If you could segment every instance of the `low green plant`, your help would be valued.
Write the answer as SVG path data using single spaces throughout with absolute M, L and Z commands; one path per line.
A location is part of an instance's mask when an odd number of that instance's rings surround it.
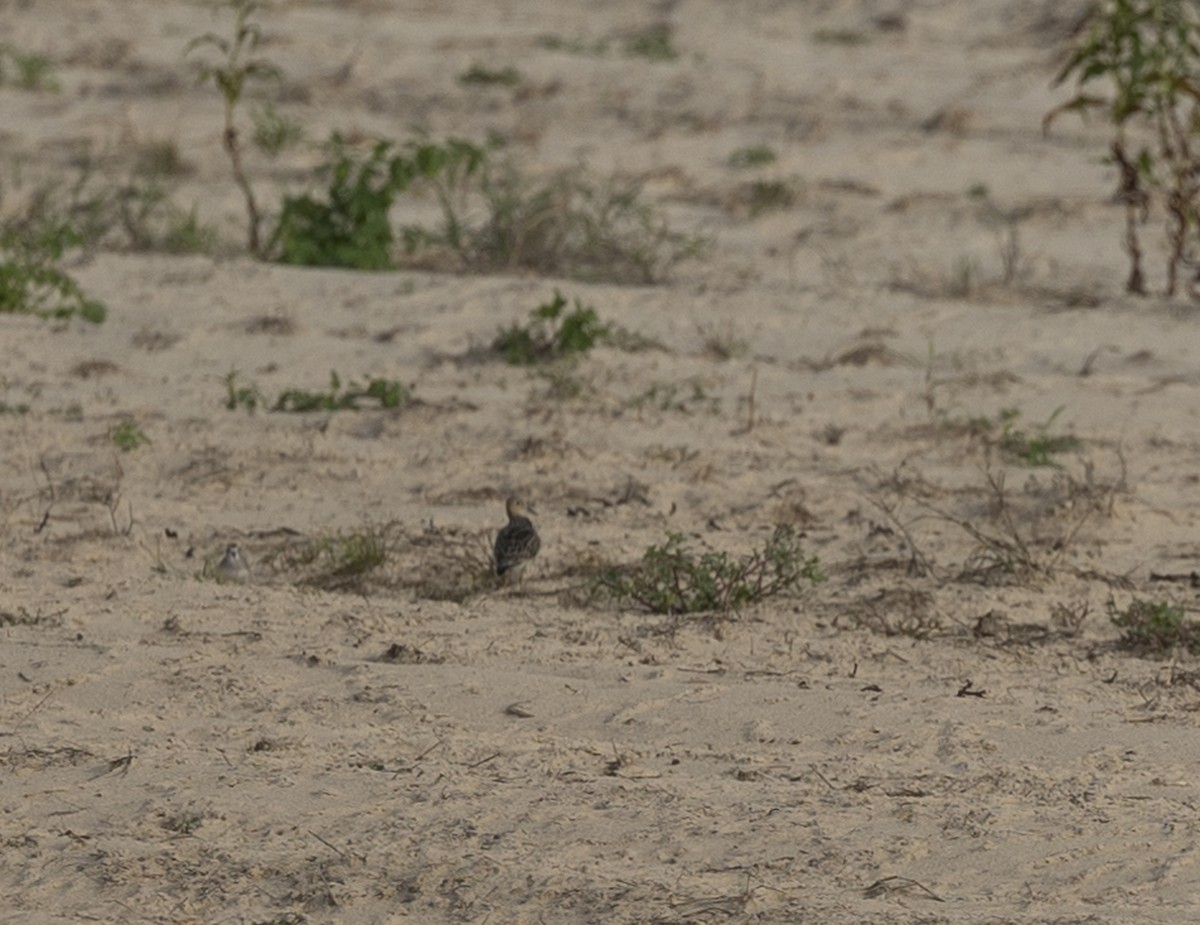
M 255 146 L 271 157 L 277 157 L 284 151 L 300 143 L 305 138 L 305 129 L 300 121 L 282 114 L 271 103 L 264 103 L 254 110 L 252 117 L 254 128 L 253 139 Z
M 261 405 L 266 405 L 265 400 L 260 391 L 252 385 L 244 385 L 239 383 L 239 373 L 235 370 L 231 370 L 224 378 L 226 389 L 225 407 L 229 410 L 235 410 L 242 408 L 250 412 L 255 411 Z
M 819 44 L 854 46 L 865 44 L 868 40 L 867 36 L 862 32 L 850 29 L 820 29 L 813 33 L 813 41 Z
M 513 66 L 508 66 L 501 68 L 491 68 L 481 65 L 472 65 L 468 70 L 459 75 L 458 82 L 465 86 L 515 86 L 521 81 L 521 73 Z
M 788 208 L 795 203 L 797 196 L 795 185 L 787 180 L 764 180 L 752 181 L 747 188 L 745 197 L 751 218 L 766 212 Z
M 212 83 L 221 95 L 224 113 L 222 139 L 223 146 L 229 158 L 235 182 L 242 192 L 247 212 L 247 243 L 249 251 L 256 256 L 264 255 L 260 234 L 262 218 L 255 195 L 244 168 L 237 112 L 248 85 L 253 81 L 279 79 L 280 71 L 273 63 L 253 55 L 263 40 L 261 26 L 252 19 L 260 6 L 259 0 L 229 0 L 224 4 L 236 14 L 231 38 L 210 32 L 192 39 L 186 46 L 185 55 L 203 49 L 213 49 L 219 60 L 202 64 L 198 79 L 199 83 Z
M 586 354 L 609 335 L 611 326 L 601 322 L 595 309 L 576 298 L 573 309 L 569 313 L 567 299 L 556 288 L 553 299 L 530 311 L 529 322 L 523 325 L 514 324 L 500 331 L 492 346 L 509 364 L 526 366 L 547 362 L 567 356 Z
M 661 281 L 678 262 L 702 254 L 710 242 L 702 237 L 673 230 L 662 215 L 643 198 L 641 182 L 635 179 L 597 178 L 581 168 L 568 169 L 544 178 L 531 179 L 509 162 L 482 170 L 479 180 L 486 216 L 463 235 L 459 253 L 466 267 L 483 272 L 530 270 L 543 275 L 619 283 L 650 284 Z
M 552 34 L 542 34 L 536 40 L 538 47 L 551 51 L 561 52 L 569 54 L 597 57 L 607 54 L 609 45 L 608 41 L 601 39 L 589 41 L 582 38 L 568 39 Z
M 369 527 L 344 534 L 336 534 L 315 538 L 298 546 L 294 546 L 263 556 L 263 566 L 279 572 L 294 573 L 294 579 L 298 584 L 330 591 L 363 591 L 366 587 L 367 578 L 387 563 L 392 553 L 393 545 L 388 527 Z
M 651 61 L 660 62 L 675 60 L 680 55 L 674 45 L 671 27 L 663 22 L 648 27 L 627 37 L 623 44 L 624 55 L 645 58 Z
M 1042 424 L 1034 425 L 1030 431 L 1020 427 L 1017 423 L 1021 412 L 1016 408 L 1003 409 L 995 420 L 985 417 L 972 418 L 967 425 L 973 431 L 984 433 L 1007 457 L 1031 467 L 1059 466 L 1054 456 L 1080 449 L 1082 442 L 1074 435 L 1050 433 L 1051 427 L 1063 410 L 1060 406 Z
M 682 535 L 671 533 L 664 544 L 648 547 L 640 563 L 631 567 L 612 569 L 600 575 L 597 589 L 622 605 L 631 604 L 656 614 L 688 614 L 700 612 L 733 612 L 763 599 L 797 590 L 804 583 L 814 586 L 823 579 L 817 557 L 805 555 L 794 528 L 780 524 L 765 545 L 742 557 L 733 557 L 723 552 L 693 550 Z
M 112 442 L 123 452 L 130 452 L 142 446 L 152 442 L 142 430 L 131 420 L 124 420 L 112 430 L 111 435 Z
M 363 400 L 369 400 L 386 409 L 395 409 L 405 404 L 412 398 L 409 390 L 398 381 L 379 378 L 369 379 L 367 385 L 363 387 L 351 382 L 343 390 L 340 378 L 336 372 L 330 373 L 330 389 L 326 392 L 312 391 L 296 388 L 287 389 L 280 394 L 271 408 L 272 411 L 299 413 L 318 411 L 358 410 Z
M 37 53 L 26 53 L 9 45 L 0 45 L 0 85 L 10 83 L 21 90 L 57 92 L 62 88 L 54 73 L 54 65 L 47 56 Z M 16 74 L 10 78 L 12 71 Z
M 768 165 L 777 161 L 777 156 L 773 149 L 765 145 L 756 145 L 737 149 L 730 154 L 726 162 L 729 167 L 735 169 L 749 169 Z
M 1134 598 L 1126 608 L 1120 610 L 1111 597 L 1106 604 L 1106 611 L 1111 622 L 1121 630 L 1120 644 L 1125 648 L 1157 654 L 1166 654 L 1181 648 L 1193 653 L 1200 651 L 1200 625 L 1195 621 L 1185 619 L 1185 612 L 1183 608 L 1165 601 L 1150 601 Z
M 1139 229 L 1156 209 L 1165 214 L 1167 227 L 1166 296 L 1176 294 L 1180 269 L 1188 267 L 1200 239 L 1200 44 L 1200 7 L 1192 0 L 1101 0 L 1090 5 L 1084 29 L 1077 30 L 1067 60 L 1054 79 L 1055 86 L 1073 79 L 1075 95 L 1045 115 L 1042 126 L 1046 131 L 1062 112 L 1099 113 L 1112 127 L 1109 153 L 1118 173 L 1118 199 L 1125 207 L 1123 243 L 1131 263 L 1125 287 L 1130 293 L 1146 294 Z M 1194 296 L 1198 281 L 1194 275 L 1190 285 Z
M 440 236 L 422 229 L 405 228 L 405 240 L 410 251 L 431 240 L 443 241 L 453 248 L 461 248 L 461 204 L 456 200 L 467 177 L 477 170 L 484 156 L 483 149 L 454 138 L 442 144 L 414 141 L 400 148 L 389 140 L 378 140 L 365 157 L 335 133 L 327 146 L 332 159 L 324 169 L 330 180 L 324 198 L 306 194 L 287 197 L 269 247 L 285 263 L 373 270 L 388 269 L 394 265 L 393 245 L 396 237 L 388 215 L 396 197 L 418 179 L 431 183 L 443 208 L 445 226 Z
M 77 317 L 92 323 L 100 323 L 105 319 L 107 311 L 103 303 L 86 295 L 74 278 L 61 266 L 65 253 L 83 244 L 83 237 L 74 226 L 61 222 L 23 226 L 13 223 L 0 227 L 0 313 L 20 313 L 45 318 L 65 319 Z

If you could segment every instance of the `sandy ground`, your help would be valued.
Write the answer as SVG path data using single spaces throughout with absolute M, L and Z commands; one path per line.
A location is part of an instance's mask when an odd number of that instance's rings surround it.
M 263 11 L 264 50 L 284 71 L 279 105 L 321 139 L 332 129 L 393 137 L 502 134 L 530 172 L 584 162 L 599 174 L 638 175 L 675 226 L 714 237 L 715 249 L 650 287 L 530 277 L 300 270 L 245 258 L 98 251 L 71 269 L 110 309 L 103 326 L 0 316 L 0 769 L 0 921 L 772 923 L 1193 922 L 1198 916 L 1196 662 L 1122 652 L 1104 606 L 1140 597 L 1195 606 L 1194 589 L 1150 576 L 1190 573 L 1200 558 L 1200 381 L 1195 308 L 1120 294 L 1125 266 L 1101 127 L 1067 119 L 1043 136 L 1057 52 L 1082 4 L 1027 0 L 905 2 L 413 3 L 278 3 Z M 105 176 L 125 178 L 140 145 L 173 140 L 192 171 L 172 191 L 237 249 L 243 213 L 219 143 L 220 105 L 182 59 L 188 38 L 226 24 L 203 7 L 171 0 L 48 0 L 0 5 L 5 40 L 55 62 L 59 93 L 0 87 L 0 151 L 7 211 L 40 182 L 72 175 L 72 151 L 89 141 Z M 819 587 L 723 617 L 664 617 L 585 599 L 589 565 L 632 562 L 671 531 L 737 555 L 763 543 L 777 522 L 794 525 L 828 577 Z M 563 382 L 480 355 L 500 326 L 524 319 L 557 288 L 666 349 L 593 351 Z M 323 389 L 332 369 L 347 379 L 394 378 L 418 399 L 403 409 L 293 415 L 225 409 L 227 373 L 271 396 L 291 387 Z M 543 552 L 516 592 L 461 587 L 515 491 L 536 501 Z M 359 531 L 383 537 L 390 557 L 375 580 L 322 589 L 304 552 Z M 1053 467 L 1027 467 L 997 445 L 1005 408 L 1020 430 L 1078 437 Z M 251 176 L 268 208 L 306 181 L 317 154 L 304 148 L 275 163 L 251 156 Z M 679 59 L 659 63 L 621 54 L 621 37 L 658 22 L 670 24 Z M 797 193 L 790 206 L 752 216 L 744 206 L 753 179 L 787 180 Z M 211 568 L 227 542 L 239 542 L 255 572 L 246 586 L 215 582 Z M 468 67 L 514 65 L 518 87 L 463 87 Z M 749 171 L 728 167 L 731 152 L 768 145 L 779 160 Z M 121 453 L 111 435 L 126 420 L 152 442 Z M 575 54 L 538 43 L 547 34 L 608 50 Z

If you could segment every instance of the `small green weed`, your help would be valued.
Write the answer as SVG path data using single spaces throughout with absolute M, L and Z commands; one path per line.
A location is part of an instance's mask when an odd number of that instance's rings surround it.
M 329 392 L 317 392 L 294 388 L 283 391 L 271 407 L 271 411 L 299 413 L 318 411 L 358 410 L 360 401 L 367 399 L 377 402 L 379 407 L 389 409 L 397 408 L 408 402 L 411 397 L 409 390 L 398 381 L 376 378 L 370 379 L 365 387 L 361 387 L 352 382 L 342 389 L 340 378 L 336 372 L 331 372 Z
M 756 217 L 765 212 L 784 209 L 793 205 L 797 197 L 795 185 L 787 180 L 755 180 L 749 184 L 745 194 L 748 209 L 751 217 Z
M 0 85 L 11 83 L 15 87 L 28 91 L 60 92 L 61 87 L 54 73 L 54 66 L 47 56 L 37 53 L 25 53 L 7 45 L 0 45 Z M 10 82 L 10 72 L 15 72 L 12 76 Z
M 172 140 L 150 140 L 137 145 L 135 153 L 133 170 L 135 174 L 153 178 L 181 177 L 190 173 L 192 168 L 181 156 L 177 143 Z
M 1067 434 L 1053 434 L 1049 432 L 1054 422 L 1064 408 L 1058 407 L 1043 424 L 1035 425 L 1030 433 L 1018 427 L 1016 422 L 1020 415 L 1019 409 L 1011 408 L 1002 410 L 996 423 L 985 418 L 972 420 L 972 424 L 990 432 L 998 422 L 1002 429 L 995 443 L 1009 458 L 1032 467 L 1058 466 L 1055 455 L 1078 450 L 1083 445 L 1077 437 Z
M 467 177 L 478 169 L 485 155 L 482 149 L 454 138 L 443 144 L 411 142 L 402 148 L 387 140 L 378 140 L 365 158 L 334 133 L 328 146 L 332 159 L 325 169 L 329 176 L 329 187 L 323 201 L 308 194 L 287 197 L 269 247 L 283 263 L 374 270 L 388 269 L 394 265 L 392 249 L 395 235 L 387 215 L 397 196 L 419 178 L 431 183 L 442 206 L 446 224 L 440 236 L 421 229 L 405 228 L 405 237 L 408 250 L 433 240 L 443 241 L 455 249 L 461 248 L 461 205 L 456 198 Z
M 101 323 L 106 317 L 106 309 L 103 303 L 87 296 L 78 284 L 60 265 L 64 253 L 83 244 L 83 237 L 73 226 L 63 223 L 53 223 L 34 227 L 7 224 L 0 228 L 0 313 L 30 314 L 43 318 L 64 319 L 78 317 L 92 323 Z
M 626 56 L 645 58 L 650 61 L 663 62 L 675 60 L 680 55 L 673 42 L 672 30 L 669 25 L 660 23 L 648 27 L 627 37 L 623 43 L 623 51 Z
M 521 80 L 521 74 L 513 65 L 495 69 L 480 65 L 474 65 L 458 76 L 458 82 L 465 86 L 516 86 Z
M 203 820 L 200 815 L 188 812 L 183 812 L 170 817 L 163 821 L 162 825 L 166 829 L 177 834 L 190 835 L 201 827 Z
M 1139 234 L 1153 209 L 1164 215 L 1167 223 L 1166 296 L 1175 295 L 1181 270 L 1189 270 L 1200 224 L 1200 187 L 1195 179 L 1200 168 L 1200 152 L 1196 145 L 1200 111 L 1200 41 L 1200 8 L 1191 0 L 1100 0 L 1090 5 L 1083 24 L 1088 28 L 1073 31 L 1073 46 L 1053 85 L 1074 79 L 1075 95 L 1046 114 L 1042 123 L 1045 131 L 1060 114 L 1098 112 L 1111 126 L 1110 155 L 1117 172 L 1117 199 L 1125 208 L 1123 242 L 1130 264 L 1125 290 L 1138 294 L 1147 293 Z M 1190 294 L 1196 295 L 1195 273 L 1189 283 Z
M 221 95 L 224 107 L 223 145 L 230 160 L 235 182 L 243 194 L 247 212 L 247 241 L 250 252 L 257 257 L 264 255 L 260 236 L 261 216 L 256 198 L 245 171 L 242 158 L 242 148 L 236 114 L 249 82 L 259 80 L 277 80 L 280 75 L 279 69 L 267 60 L 252 56 L 262 41 L 262 28 L 252 18 L 260 6 L 259 0 L 228 0 L 224 5 L 234 12 L 235 20 L 231 39 L 210 32 L 193 39 L 186 46 L 185 55 L 201 49 L 212 49 L 218 56 L 218 63 L 206 63 L 201 66 L 198 83 L 212 83 Z
M 649 547 L 638 565 L 608 571 L 601 576 L 596 590 L 606 594 L 622 605 L 631 603 L 652 613 L 663 614 L 687 614 L 701 612 L 728 613 L 769 597 L 793 591 L 806 582 L 814 586 L 823 579 L 816 556 L 806 558 L 794 528 L 780 524 L 767 544 L 744 557 L 734 558 L 723 552 L 694 552 L 681 534 L 669 534 L 665 544 Z
M 727 166 L 734 169 L 749 169 L 768 165 L 773 163 L 777 160 L 777 156 L 773 149 L 764 145 L 758 145 L 740 148 L 732 152 L 727 159 Z
M 597 179 L 582 169 L 566 169 L 547 178 L 530 179 L 510 163 L 481 172 L 480 183 L 487 217 L 463 236 L 459 252 L 466 265 L 480 272 L 509 271 L 524 268 L 547 276 L 567 276 L 577 279 L 648 285 L 662 280 L 677 263 L 703 253 L 709 244 L 707 239 L 674 231 L 658 211 L 644 200 L 639 180 Z
M 820 29 L 813 33 L 813 41 L 819 44 L 850 46 L 857 46 L 867 43 L 868 39 L 866 35 L 860 31 L 848 29 Z
M 241 407 L 250 412 L 254 411 L 261 405 L 266 405 L 264 397 L 258 389 L 251 385 L 240 385 L 238 381 L 239 375 L 236 370 L 231 370 L 224 378 L 226 389 L 226 396 L 225 407 L 229 410 L 236 410 Z
M 124 420 L 112 430 L 111 435 L 112 442 L 123 452 L 130 452 L 142 446 L 152 442 L 142 430 L 131 420 Z
M 1200 625 L 1196 621 L 1186 620 L 1184 608 L 1164 601 L 1155 602 L 1134 598 L 1125 610 L 1118 609 L 1114 600 L 1110 598 L 1106 604 L 1106 611 L 1112 623 L 1121 630 L 1120 644 L 1125 648 L 1158 654 L 1166 654 L 1181 648 L 1193 653 L 1200 651 Z
M 568 39 L 552 34 L 543 34 L 536 39 L 536 45 L 546 50 L 593 57 L 604 56 L 608 51 L 609 43 L 603 39 L 589 41 L 582 38 Z
M 264 556 L 264 566 L 284 571 L 299 572 L 298 584 L 330 591 L 363 591 L 366 587 L 367 578 L 387 563 L 393 551 L 393 545 L 388 527 L 370 527 L 345 534 L 338 534 L 316 538 L 300 546 L 280 551 L 276 556 Z
M 253 139 L 255 146 L 271 157 L 277 157 L 284 151 L 300 143 L 305 138 L 305 129 L 300 121 L 282 114 L 271 103 L 265 103 L 257 108 L 252 114 L 254 128 Z
M 500 331 L 492 346 L 511 365 L 531 365 L 551 361 L 565 356 L 585 354 L 609 336 L 611 326 L 601 322 L 594 308 L 583 304 L 577 297 L 574 301 L 574 309 L 566 313 L 568 303 L 565 297 L 556 289 L 552 300 L 541 305 L 530 312 L 530 321 L 524 325 L 514 324 Z

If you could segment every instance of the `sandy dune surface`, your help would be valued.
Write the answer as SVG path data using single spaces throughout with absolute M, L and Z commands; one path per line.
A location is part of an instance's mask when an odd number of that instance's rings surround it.
M 103 246 L 70 258 L 71 274 L 109 309 L 103 325 L 0 316 L 0 922 L 827 923 L 1191 923 L 1200 913 L 1195 774 L 1198 671 L 1193 657 L 1145 658 L 1125 650 L 1105 610 L 1143 599 L 1196 607 L 1189 575 L 1200 560 L 1200 320 L 1192 304 L 1122 295 L 1126 265 L 1102 126 L 1064 118 L 1044 136 L 1041 117 L 1066 95 L 1050 84 L 1082 2 L 688 0 L 680 3 L 290 2 L 262 8 L 263 53 L 283 74 L 266 96 L 320 138 L 504 137 L 507 155 L 533 176 L 583 163 L 598 176 L 639 177 L 648 202 L 676 228 L 714 243 L 649 286 L 411 266 L 383 273 L 285 267 L 245 255 L 243 205 L 221 145 L 221 103 L 183 53 L 191 37 L 228 31 L 229 17 L 181 0 L 45 0 L 0 4 L 4 41 L 53 63 L 58 92 L 0 84 L 1 211 L 16 215 L 40 184 L 72 182 L 88 149 L 96 183 L 128 181 L 148 146 L 172 142 L 186 169 L 169 182 L 172 199 L 221 232 L 218 253 L 178 255 Z M 826 581 L 725 615 L 663 616 L 589 594 L 598 568 L 631 563 L 672 533 L 736 557 L 763 546 L 778 523 L 795 528 Z M 499 328 L 524 321 L 557 290 L 660 346 L 635 353 L 602 345 L 571 367 L 515 368 L 488 350 Z M 273 397 L 290 388 L 326 389 L 332 370 L 344 381 L 398 380 L 415 399 L 401 408 L 293 414 L 225 407 L 230 380 Z M 543 550 L 516 589 L 480 583 L 479 569 L 512 493 L 534 501 Z M 315 188 L 316 145 L 302 145 L 274 161 L 251 149 L 246 167 L 269 216 L 283 193 Z M 379 543 L 386 560 L 371 575 L 339 578 L 322 564 L 351 537 Z M 1003 436 L 1076 438 L 1046 466 L 1030 466 Z M 663 61 L 626 53 L 629 38 L 665 24 L 678 57 Z M 246 584 L 216 582 L 212 566 L 233 541 L 252 565 Z M 514 68 L 515 85 L 460 82 L 470 68 Z M 397 222 L 437 214 L 427 195 L 397 201 Z M 730 155 L 760 145 L 775 162 L 738 170 Z M 124 452 L 112 440 L 121 428 L 150 441 Z

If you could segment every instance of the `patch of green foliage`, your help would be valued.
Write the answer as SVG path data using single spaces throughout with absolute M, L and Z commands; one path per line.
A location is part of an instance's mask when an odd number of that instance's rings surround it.
M 521 73 L 514 66 L 508 66 L 501 68 L 490 68 L 480 65 L 472 65 L 468 70 L 458 76 L 459 83 L 467 86 L 474 85 L 484 85 L 514 86 L 521 81 Z
M 104 322 L 107 311 L 103 303 L 86 295 L 76 281 L 60 265 L 67 251 L 81 245 L 84 239 L 75 227 L 62 221 L 30 227 L 12 223 L 0 228 L 0 312 L 28 314 L 44 318 L 66 319 L 76 317 L 94 323 Z
M 1106 611 L 1112 623 L 1121 630 L 1120 644 L 1126 648 L 1156 654 L 1167 654 L 1180 648 L 1193 653 L 1200 651 L 1200 625 L 1196 621 L 1186 620 L 1183 608 L 1164 601 L 1150 601 L 1134 598 L 1125 610 L 1118 609 L 1111 597 L 1106 604 Z
M 777 156 L 771 147 L 763 145 L 757 145 L 740 148 L 732 152 L 727 159 L 727 166 L 734 169 L 748 169 L 768 165 L 777 161 Z
M 388 216 L 397 196 L 419 178 L 431 182 L 448 217 L 443 237 L 452 246 L 459 245 L 459 220 L 452 200 L 462 173 L 472 173 L 483 159 L 482 149 L 454 138 L 443 144 L 412 142 L 401 148 L 386 140 L 377 141 L 365 158 L 335 133 L 328 146 L 332 159 L 325 169 L 329 184 L 323 199 L 307 194 L 286 197 L 270 246 L 281 262 L 300 265 L 382 270 L 393 267 L 395 234 Z M 405 231 L 411 251 L 415 232 Z
M 208 33 L 194 38 L 186 46 L 185 55 L 207 48 L 217 56 L 217 62 L 202 63 L 198 77 L 198 83 L 212 83 L 220 94 L 223 102 L 223 122 L 222 143 L 229 158 L 234 179 L 242 193 L 247 212 L 247 242 L 249 251 L 257 257 L 264 255 L 260 236 L 261 216 L 254 191 L 249 182 L 242 160 L 243 151 L 237 113 L 248 85 L 255 80 L 279 80 L 280 70 L 272 63 L 254 54 L 263 40 L 262 28 L 253 18 L 261 4 L 256 0 L 227 0 L 223 5 L 234 13 L 235 19 L 231 37 Z
M 645 58 L 651 61 L 662 62 L 675 60 L 680 54 L 674 46 L 671 27 L 664 23 L 650 26 L 626 38 L 623 44 L 623 51 L 628 56 Z
M 253 139 L 255 146 L 271 157 L 277 157 L 284 151 L 298 144 L 304 139 L 305 131 L 303 124 L 297 120 L 280 113 L 272 104 L 267 103 L 258 107 L 252 114 L 254 128 Z
M 279 395 L 272 407 L 271 411 L 299 413 L 318 411 L 358 410 L 362 400 L 371 400 L 386 409 L 398 408 L 409 401 L 411 397 L 409 390 L 402 384 L 394 380 L 371 378 L 365 387 L 361 387 L 351 381 L 343 390 L 340 378 L 335 370 L 330 376 L 330 388 L 327 392 L 311 391 L 295 388 L 287 389 Z
M 124 420 L 114 428 L 111 434 L 112 442 L 123 452 L 130 452 L 142 446 L 152 442 L 142 430 L 131 420 Z
M 1131 264 L 1125 287 L 1130 293 L 1147 293 L 1139 234 L 1153 209 L 1165 216 L 1167 229 L 1166 296 L 1175 295 L 1181 269 L 1189 266 L 1200 239 L 1200 145 L 1200 6 L 1192 0 L 1100 0 L 1089 5 L 1084 29 L 1076 30 L 1067 60 L 1055 78 L 1055 86 L 1073 79 L 1076 94 L 1044 116 L 1043 128 L 1048 130 L 1055 118 L 1064 112 L 1097 113 L 1112 126 L 1109 153 L 1118 173 L 1116 198 L 1126 207 L 1122 240 Z M 1189 294 L 1196 296 L 1196 283 L 1192 281 Z
M 595 309 L 576 298 L 572 311 L 567 311 L 568 301 L 556 288 L 553 299 L 532 310 L 527 325 L 514 324 L 500 331 L 492 346 L 509 364 L 527 366 L 551 361 L 567 356 L 585 354 L 609 336 L 613 326 L 601 322 Z
M 57 92 L 62 88 L 54 74 L 54 67 L 49 58 L 42 54 L 23 52 L 9 45 L 0 44 L 0 85 L 10 84 L 22 90 Z
M 621 605 L 631 604 L 655 614 L 688 614 L 702 612 L 730 613 L 769 597 L 794 591 L 804 583 L 815 585 L 823 579 L 816 556 L 806 557 L 794 528 L 780 524 L 765 545 L 740 558 L 721 552 L 693 550 L 682 535 L 671 533 L 664 544 L 647 548 L 640 563 L 631 567 L 609 570 L 600 577 L 597 590 L 610 596 Z
M 1060 407 L 1054 411 L 1044 424 L 1036 425 L 1029 431 L 1019 428 L 1016 423 L 1020 413 L 1018 409 L 1012 408 L 1003 410 L 998 418 L 1002 429 L 996 442 L 1000 449 L 1011 458 L 1031 467 L 1057 466 L 1056 455 L 1077 450 L 1082 446 L 1081 441 L 1073 435 L 1050 433 L 1050 428 L 1064 408 Z

